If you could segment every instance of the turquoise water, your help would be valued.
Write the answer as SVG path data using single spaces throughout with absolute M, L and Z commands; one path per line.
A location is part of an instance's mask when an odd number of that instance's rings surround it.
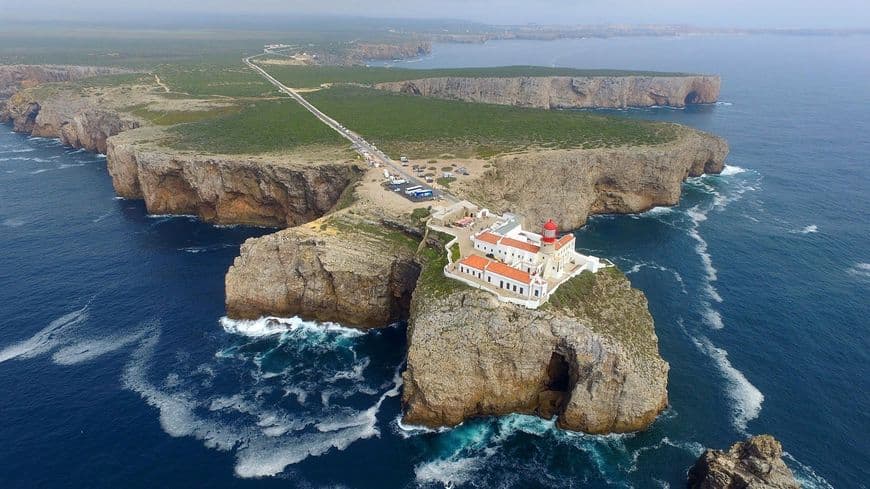
M 770 432 L 784 442 L 790 464 L 809 487 L 865 487 L 870 475 L 868 348 L 870 267 L 868 169 L 870 150 L 870 38 L 708 37 L 677 39 L 615 39 L 435 46 L 434 56 L 407 65 L 415 67 L 523 64 L 716 72 L 724 78 L 721 104 L 685 109 L 620 110 L 620 116 L 677 121 L 727 137 L 732 149 L 725 173 L 687 181 L 680 206 L 633 216 L 599 216 L 578 232 L 579 248 L 615 260 L 650 300 L 663 355 L 670 363 L 670 407 L 648 431 L 631 435 L 595 437 L 559 431 L 546 421 L 523 416 L 475 420 L 441 433 L 415 431 L 397 424 L 404 337 L 402 324 L 370 333 L 297 320 L 245 322 L 223 321 L 223 276 L 245 239 L 271 230 L 210 226 L 186 217 L 147 216 L 141 202 L 115 199 L 102 157 L 63 148 L 55 141 L 0 132 L 0 390 L 0 480 L 4 487 L 250 487 L 681 487 L 688 467 L 704 446 L 723 447 L 748 434 Z

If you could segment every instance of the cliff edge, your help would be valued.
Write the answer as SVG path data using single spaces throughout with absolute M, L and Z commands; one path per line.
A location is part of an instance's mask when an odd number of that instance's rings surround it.
M 406 94 L 462 101 L 549 109 L 570 108 L 615 108 L 660 106 L 683 107 L 687 105 L 715 103 L 719 96 L 721 81 L 718 76 L 699 75 L 671 76 L 585 76 L 581 77 L 561 76 L 521 77 L 440 77 L 394 82 L 376 83 L 373 88 Z

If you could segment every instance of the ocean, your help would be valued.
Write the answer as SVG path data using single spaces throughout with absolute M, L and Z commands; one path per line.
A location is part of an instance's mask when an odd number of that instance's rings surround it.
M 452 430 L 429 432 L 401 426 L 399 397 L 405 342 L 403 324 L 369 332 L 295 319 L 247 321 L 223 320 L 223 278 L 244 240 L 273 230 L 209 225 L 187 216 L 149 216 L 141 202 L 115 198 L 103 157 L 62 147 L 56 140 L 26 137 L 0 125 L 0 466 L 1 487 L 517 487 L 682 487 L 690 463 L 708 446 L 722 448 L 750 434 L 771 433 L 784 443 L 786 460 L 807 488 L 866 487 L 870 476 L 870 300 L 870 37 L 693 36 L 685 37 L 492 42 L 484 45 L 436 45 L 431 56 L 400 65 L 419 68 L 524 64 L 577 67 L 711 72 L 724 77 L 720 103 L 711 106 L 612 111 L 619 116 L 680 122 L 727 138 L 732 148 L 724 174 L 688 180 L 680 205 L 631 216 L 597 216 L 577 232 L 579 249 L 614 260 L 649 298 L 663 357 L 670 363 L 670 406 L 649 430 L 629 435 L 591 436 L 561 431 L 547 421 L 519 415 L 471 420 Z

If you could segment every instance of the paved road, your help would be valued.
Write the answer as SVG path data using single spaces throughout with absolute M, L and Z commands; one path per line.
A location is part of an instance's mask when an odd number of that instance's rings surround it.
M 318 109 L 293 89 L 286 86 L 270 75 L 265 70 L 253 63 L 252 59 L 262 55 L 261 54 L 243 58 L 244 63 L 263 77 L 282 92 L 295 100 L 325 124 L 329 126 L 343 137 L 351 142 L 358 153 L 362 154 L 367 152 L 372 158 L 379 162 L 393 173 L 400 176 L 412 184 L 431 188 L 431 186 L 405 170 L 401 165 L 397 164 L 381 151 L 354 132 L 348 129 Z M 452 203 L 458 202 L 460 200 L 448 192 L 436 189 L 435 194 L 444 198 Z

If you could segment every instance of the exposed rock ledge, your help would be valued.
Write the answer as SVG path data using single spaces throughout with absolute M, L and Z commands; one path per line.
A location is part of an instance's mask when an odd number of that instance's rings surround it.
M 563 285 L 548 305 L 536 311 L 498 302 L 491 294 L 465 287 L 444 295 L 427 293 L 423 284 L 414 295 L 408 334 L 409 347 L 403 394 L 406 422 L 431 426 L 455 425 L 472 416 L 517 413 L 535 414 L 548 418 L 556 416 L 559 427 L 591 433 L 629 432 L 646 428 L 667 405 L 667 364 L 659 355 L 656 337 L 644 294 L 631 287 L 627 279 L 615 269 L 608 269 L 595 274 L 584 274 Z M 569 298 L 573 293 L 582 298 L 579 303 Z
M 726 142 L 719 137 L 675 125 L 678 135 L 675 141 L 663 145 L 617 148 L 544 151 L 498 157 L 492 163 L 493 167 L 480 177 L 454 189 L 472 200 L 500 211 L 512 211 L 525 217 L 530 225 L 537 225 L 550 216 L 566 231 L 582 227 L 590 214 L 643 212 L 655 206 L 677 205 L 681 194 L 681 184 L 686 178 L 721 172 L 729 150 Z
M 782 445 L 770 435 L 759 435 L 735 444 L 727 451 L 714 450 L 710 449 L 706 450 L 690 470 L 688 476 L 688 488 L 693 489 L 732 489 L 737 488 L 760 489 L 799 489 L 800 485 L 782 459 Z
M 496 78 L 444 77 L 374 84 L 374 88 L 407 94 L 473 102 L 552 109 L 561 108 L 615 108 L 660 106 L 683 107 L 689 104 L 713 103 L 718 100 L 721 82 L 719 76 L 604 76 L 576 77 L 567 76 Z

